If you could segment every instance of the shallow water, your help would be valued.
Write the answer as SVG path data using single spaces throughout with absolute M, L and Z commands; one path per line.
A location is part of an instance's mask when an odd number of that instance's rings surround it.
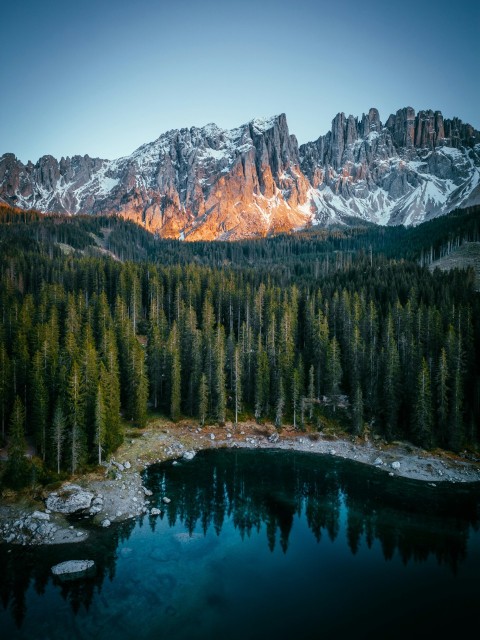
M 309 454 L 281 451 L 221 450 L 201 452 L 193 461 L 150 466 L 144 482 L 154 491 L 150 505 L 163 509 L 162 517 L 148 516 L 104 530 L 92 530 L 88 543 L 39 549 L 0 546 L 1 578 L 0 636 L 4 638 L 79 639 L 167 638 L 171 640 L 202 638 L 362 638 L 449 637 L 460 634 L 469 622 L 476 624 L 480 590 L 480 491 L 478 485 L 431 485 L 389 476 L 385 472 L 349 461 Z M 63 583 L 52 577 L 50 567 L 61 560 L 94 558 L 97 570 L 96 576 Z M 172 500 L 166 507 L 161 500 L 165 495 Z

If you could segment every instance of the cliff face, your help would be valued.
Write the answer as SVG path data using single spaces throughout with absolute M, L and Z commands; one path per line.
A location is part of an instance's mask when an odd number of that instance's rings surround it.
M 447 212 L 456 206 L 472 204 L 479 197 L 480 133 L 458 119 L 444 120 L 440 112 L 420 111 L 417 115 L 409 106 L 390 116 L 383 126 L 376 108 L 359 118 L 337 114 L 327 134 L 299 148 L 295 137 L 289 134 L 285 115 L 255 120 L 231 131 L 223 130 L 212 124 L 204 127 L 169 131 L 126 157 L 111 161 L 79 156 L 58 160 L 46 155 L 35 164 L 22 164 L 11 153 L 0 157 L 0 199 L 12 205 L 49 212 L 104 214 L 118 214 L 133 220 L 164 237 L 188 239 L 232 239 L 253 237 L 300 228 L 307 225 L 346 221 L 354 216 L 384 224 L 413 224 Z
M 440 111 L 420 111 L 417 115 L 410 106 L 390 115 L 384 126 L 380 121 L 378 111 L 374 109 L 359 119 L 338 114 L 333 121 L 331 131 L 316 141 L 300 147 L 301 168 L 316 191 L 312 198 L 312 210 L 317 219 L 340 220 L 351 215 L 382 224 L 416 224 L 430 218 L 446 213 L 456 207 L 477 203 L 479 197 L 480 133 L 457 118 L 445 121 Z

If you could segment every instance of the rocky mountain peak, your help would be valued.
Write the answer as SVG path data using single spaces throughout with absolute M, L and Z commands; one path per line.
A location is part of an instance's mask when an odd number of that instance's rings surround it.
M 144 144 L 128 156 L 110 161 L 85 155 L 56 159 L 48 155 L 24 166 L 12 153 L 0 157 L 0 199 L 16 206 L 57 212 L 117 214 L 130 218 L 163 236 L 189 239 L 242 238 L 301 228 L 310 224 L 342 223 L 353 216 L 383 224 L 414 224 L 452 209 L 479 202 L 480 133 L 457 118 L 445 119 L 440 111 L 422 110 L 417 113 L 412 107 L 404 107 L 388 117 L 383 126 L 376 107 L 359 117 L 339 113 L 334 117 L 330 131 L 311 142 L 299 147 L 295 136 L 290 134 L 285 113 L 266 118 L 256 118 L 232 130 L 225 130 L 214 124 L 168 131 L 152 142 Z

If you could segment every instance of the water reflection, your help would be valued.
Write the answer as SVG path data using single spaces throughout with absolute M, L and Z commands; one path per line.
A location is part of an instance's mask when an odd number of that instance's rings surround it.
M 465 557 L 469 529 L 478 525 L 480 488 L 478 484 L 432 486 L 427 483 L 388 476 L 384 471 L 336 458 L 282 451 L 223 450 L 215 452 L 201 452 L 192 462 L 170 463 L 151 467 L 146 474 L 146 484 L 155 494 L 155 507 L 164 509 L 171 527 L 179 520 L 191 534 L 199 524 L 205 534 L 211 526 L 219 534 L 225 519 L 230 518 L 242 537 L 265 527 L 269 548 L 273 550 L 278 541 L 283 551 L 287 552 L 290 534 L 295 515 L 304 516 L 318 542 L 326 534 L 333 542 L 338 534 L 342 518 L 346 519 L 348 546 L 355 555 L 362 537 L 370 548 L 375 538 L 381 542 L 385 560 L 391 559 L 397 549 L 404 562 L 425 561 L 431 553 L 439 563 L 446 563 L 453 571 Z M 168 505 L 162 504 L 163 497 L 174 498 Z
M 0 545 L 0 565 L 2 569 L 0 577 L 0 596 L 4 609 L 9 609 L 17 627 L 21 627 L 27 609 L 26 594 L 30 588 L 39 596 L 44 595 L 51 584 L 55 585 L 64 600 L 70 603 L 75 615 L 81 607 L 88 610 L 96 590 L 100 592 L 105 578 L 114 579 L 117 556 L 116 551 L 122 541 L 128 539 L 135 525 L 135 521 L 128 521 L 117 526 L 110 531 L 101 531 L 85 542 L 76 544 L 35 547 L 26 547 L 14 545 Z M 94 559 L 96 567 L 95 574 L 80 580 L 72 581 L 63 581 L 52 576 L 51 569 L 53 565 L 73 558 L 78 559 Z
M 162 562 L 171 561 L 171 548 L 154 532 L 162 526 L 162 536 L 166 535 L 165 524 L 187 532 L 174 535 L 206 536 L 213 531 L 219 536 L 226 525 L 234 528 L 242 539 L 256 535 L 265 536 L 270 551 L 280 549 L 286 555 L 298 521 L 305 522 L 314 539 L 320 544 L 325 540 L 335 541 L 342 532 L 351 554 L 357 554 L 361 547 L 371 548 L 376 540 L 380 543 L 384 559 L 388 561 L 398 554 L 404 564 L 424 562 L 432 558 L 455 574 L 467 557 L 469 534 L 479 526 L 480 485 L 440 485 L 433 487 L 425 483 L 390 477 L 382 471 L 335 458 L 279 451 L 219 450 L 199 453 L 192 461 L 164 464 L 150 467 L 145 474 L 145 484 L 154 492 L 150 506 L 161 510 L 161 516 L 148 516 L 114 526 L 108 530 L 94 530 L 86 543 L 53 547 L 31 548 L 0 545 L 0 594 L 5 614 L 0 614 L 0 626 L 6 615 L 20 629 L 29 606 L 41 607 L 41 602 L 53 602 L 52 592 L 59 593 L 75 615 L 88 611 L 95 599 L 101 598 L 106 582 L 114 584 L 117 564 L 129 562 L 135 554 L 135 545 L 145 544 L 145 535 L 150 529 L 150 559 L 160 554 Z M 60 582 L 51 576 L 51 565 L 73 558 L 90 558 L 96 562 L 96 575 L 73 582 Z M 135 589 L 147 589 L 148 585 L 139 577 Z M 122 594 L 123 586 L 119 580 L 118 595 L 128 599 L 132 594 Z M 173 591 L 172 584 L 160 585 L 165 593 Z M 137 571 L 142 572 L 149 568 L 135 565 Z M 143 538 L 131 534 L 143 530 Z M 164 496 L 172 500 L 167 505 L 163 501 Z M 173 573 L 163 577 L 175 580 Z

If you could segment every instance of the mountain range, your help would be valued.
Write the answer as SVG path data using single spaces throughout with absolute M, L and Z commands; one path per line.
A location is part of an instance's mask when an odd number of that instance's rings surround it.
M 415 225 L 458 208 L 480 203 L 480 132 L 458 118 L 444 119 L 440 111 L 418 111 L 406 106 L 382 123 L 377 108 L 358 118 L 340 113 L 333 119 L 331 130 L 314 141 L 299 146 L 295 136 L 290 134 L 285 114 L 266 119 L 256 119 L 233 130 L 224 130 L 213 124 L 168 131 L 154 141 L 143 145 L 130 155 L 114 160 L 77 156 L 57 159 L 47 154 L 34 163 L 23 164 L 10 152 L 0 157 L 0 201 L 19 208 L 70 214 L 116 214 L 135 221 L 160 236 L 190 240 L 237 239 L 263 236 L 317 225 L 350 224 L 359 219 L 383 225 Z

